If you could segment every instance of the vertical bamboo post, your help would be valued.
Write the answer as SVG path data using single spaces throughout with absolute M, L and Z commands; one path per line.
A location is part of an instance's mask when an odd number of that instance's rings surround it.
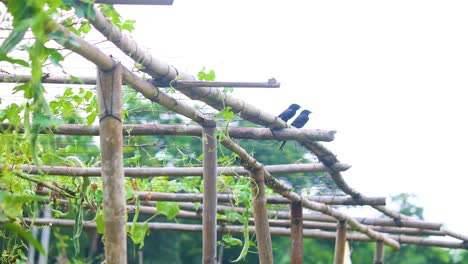
M 384 262 L 384 251 L 385 243 L 384 245 L 383 241 L 376 241 L 375 247 L 374 258 L 374 264 L 383 264 Z
M 339 221 L 337 224 L 337 230 L 336 235 L 335 246 L 334 263 L 337 264 L 343 264 L 344 262 L 345 253 L 346 245 L 347 221 Z
M 255 228 L 259 258 L 260 264 L 268 264 L 273 263 L 273 259 L 271 239 L 269 229 L 268 214 L 266 206 L 264 170 L 258 170 L 254 173 L 251 173 L 250 176 L 252 178 L 251 187 L 253 201 L 254 213 Z
M 291 259 L 291 264 L 303 264 L 303 229 L 302 206 L 302 202 L 292 202 L 291 205 L 291 237 L 290 235 L 291 245 L 290 251 Z
M 125 208 L 126 204 L 125 198 L 123 165 L 122 128 L 122 77 L 122 66 L 117 63 L 112 69 L 108 70 L 98 69 L 97 93 L 99 110 L 100 128 L 101 165 L 104 197 L 103 198 L 103 207 L 105 230 L 104 235 L 105 255 L 106 263 L 127 263 L 126 217 L 126 212 Z
M 207 120 L 203 125 L 203 173 L 204 186 L 203 201 L 203 216 L 202 220 L 203 230 L 203 264 L 215 264 L 216 260 L 217 232 L 216 233 L 217 223 L 216 219 L 217 215 L 217 185 L 216 181 L 217 175 L 217 141 L 214 134 L 216 129 L 216 123 L 211 120 Z

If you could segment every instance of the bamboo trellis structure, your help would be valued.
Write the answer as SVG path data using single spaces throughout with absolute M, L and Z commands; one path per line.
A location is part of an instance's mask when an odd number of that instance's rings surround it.
M 82 78 L 82 84 L 98 84 L 101 126 L 63 125 L 40 132 L 67 135 L 101 136 L 101 145 L 103 164 L 101 168 L 63 167 L 22 165 L 8 168 L 24 174 L 39 174 L 65 176 L 102 177 L 111 192 L 104 200 L 105 217 L 106 227 L 116 225 L 105 234 L 107 241 L 121 244 L 114 253 L 106 250 L 106 259 L 111 262 L 125 263 L 126 254 L 125 235 L 125 226 L 133 224 L 122 222 L 122 212 L 130 212 L 137 207 L 133 204 L 125 204 L 122 193 L 122 177 L 158 177 L 163 176 L 182 177 L 195 176 L 204 178 L 204 194 L 136 193 L 147 205 L 156 200 L 181 202 L 178 218 L 202 219 L 202 225 L 194 225 L 170 223 L 149 223 L 150 229 L 186 232 L 203 232 L 203 263 L 216 263 L 216 232 L 243 233 L 243 227 L 238 225 L 218 225 L 215 213 L 230 210 L 244 211 L 249 209 L 232 206 L 236 198 L 225 194 L 216 194 L 216 175 L 247 176 L 252 179 L 253 218 L 249 219 L 249 233 L 256 233 L 260 263 L 273 263 L 271 236 L 291 236 L 291 263 L 302 263 L 302 238 L 336 239 L 335 263 L 343 263 L 345 240 L 376 242 L 375 263 L 383 263 L 384 245 L 398 250 L 401 243 L 452 248 L 468 248 L 468 237 L 446 229 L 440 224 L 410 218 L 386 208 L 384 198 L 366 196 L 349 186 L 340 173 L 351 168 L 347 164 L 339 162 L 335 155 L 320 143 L 334 140 L 335 131 L 300 129 L 288 128 L 285 122 L 273 115 L 230 95 L 222 94 L 216 87 L 226 85 L 222 82 L 198 82 L 195 77 L 159 60 L 150 54 L 131 38 L 125 35 L 107 19 L 98 9 L 94 7 L 95 17 L 88 19 L 92 25 L 125 54 L 143 66 L 141 70 L 154 78 L 149 82 L 122 65 L 115 63 L 114 59 L 52 20 L 47 21 L 46 28 L 49 32 L 59 32 L 73 41 L 65 42 L 63 46 L 95 64 L 99 70 L 99 78 Z M 179 168 L 124 168 L 122 162 L 121 145 L 123 137 L 142 135 L 203 136 L 203 167 Z M 121 127 L 120 90 L 121 83 L 129 85 L 150 100 L 194 121 L 198 126 L 166 125 L 126 125 Z M 319 163 L 264 166 L 231 138 L 259 140 L 296 140 L 319 159 Z M 327 172 L 347 197 L 312 197 L 296 193 L 292 189 L 276 179 L 273 175 L 299 173 L 304 172 Z M 243 119 L 267 128 L 230 128 L 226 131 L 217 127 L 214 121 L 187 103 L 176 99 L 159 89 L 157 86 L 171 86 L 193 100 L 199 100 L 219 111 L 228 106 Z M 224 137 L 218 142 L 239 156 L 241 167 L 217 167 L 215 132 L 224 132 L 230 137 Z M 342 212 L 332 205 L 368 205 L 385 214 L 389 218 L 355 218 Z M 73 226 L 74 220 L 42 218 L 33 220 L 25 218 L 26 223 L 38 225 Z M 18 75 L 0 75 L 0 82 L 25 82 L 30 76 Z M 280 87 L 275 79 L 264 83 L 244 83 L 236 86 L 267 87 Z M 291 211 L 269 211 L 266 204 L 291 204 Z M 71 79 L 64 77 L 46 77 L 44 83 L 70 83 Z M 158 213 L 154 207 L 140 206 L 140 212 L 150 214 Z M 454 241 L 436 240 L 425 236 L 450 236 Z M 266 186 L 282 196 L 265 196 Z M 95 223 L 85 222 L 84 228 L 96 228 Z M 115 104 L 115 113 L 106 107 Z M 4 131 L 10 128 L 8 124 L 1 124 Z M 197 209 L 193 202 L 203 202 Z M 305 207 L 315 213 L 303 211 Z M 105 161 L 116 162 L 111 165 Z M 169 4 L 173 1 L 161 1 Z

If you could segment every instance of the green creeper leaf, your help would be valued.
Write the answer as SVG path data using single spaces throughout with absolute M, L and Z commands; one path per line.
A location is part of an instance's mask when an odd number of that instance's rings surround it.
M 157 201 L 156 204 L 157 211 L 162 214 L 167 215 L 165 216 L 169 219 L 173 219 L 178 214 L 180 210 L 178 204 L 174 202 L 169 202 Z
M 242 215 L 235 211 L 231 210 L 226 210 L 225 212 L 225 216 L 226 216 L 228 221 L 232 222 L 236 222 L 243 223 L 244 219 Z
M 46 254 L 42 246 L 39 241 L 35 239 L 31 232 L 23 230 L 21 226 L 17 223 L 16 223 L 7 222 L 2 225 L 11 232 L 15 233 L 17 234 L 30 243 L 42 254 Z
M 228 106 L 225 108 L 216 115 L 216 117 L 221 118 L 222 118 L 228 121 L 234 119 L 235 115 L 234 112 L 230 111 L 233 109 L 229 106 Z
M 139 249 L 142 249 L 144 245 L 144 240 L 146 235 L 147 235 L 149 228 L 149 226 L 147 222 L 143 223 L 145 224 L 132 224 L 132 225 L 129 229 L 129 234 L 133 242 L 134 243 L 138 245 L 139 243 Z
M 104 217 L 102 209 L 101 211 L 100 209 L 97 213 L 95 221 L 96 221 L 96 225 L 97 225 L 96 229 L 99 234 L 104 234 L 105 228 Z
M 239 239 L 235 238 L 230 235 L 226 234 L 228 235 L 223 235 L 222 240 L 228 247 L 233 246 L 242 246 L 242 241 Z

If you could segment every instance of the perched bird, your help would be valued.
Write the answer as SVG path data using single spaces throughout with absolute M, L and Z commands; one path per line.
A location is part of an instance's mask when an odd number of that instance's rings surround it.
M 308 122 L 309 118 L 308 116 L 312 112 L 308 110 L 303 110 L 299 115 L 290 125 L 296 128 L 301 128 Z M 281 152 L 287 141 L 283 141 L 279 149 Z
M 277 116 L 280 118 L 284 121 L 286 122 L 293 117 L 296 113 L 299 108 L 300 110 L 300 106 L 297 104 L 291 104 L 290 106 L 279 115 Z

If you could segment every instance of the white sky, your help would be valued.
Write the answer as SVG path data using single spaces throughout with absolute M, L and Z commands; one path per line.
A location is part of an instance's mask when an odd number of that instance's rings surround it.
M 137 19 L 136 31 L 132 34 L 136 40 L 151 49 L 154 55 L 194 74 L 204 66 L 216 70 L 217 80 L 250 81 L 265 81 L 272 76 L 281 82 L 281 90 L 236 90 L 236 95 L 276 115 L 293 102 L 313 111 L 310 123 L 305 127 L 338 130 L 335 142 L 326 144 L 342 161 L 353 166 L 344 176 L 351 186 L 369 196 L 386 196 L 407 192 L 416 194 L 419 198 L 418 203 L 424 206 L 426 220 L 443 222 L 453 229 L 468 234 L 466 205 L 467 195 L 468 105 L 465 91 L 468 83 L 468 2 L 464 1 L 249 1 L 211 1 L 175 0 L 174 6 L 121 6 L 118 10 L 127 18 Z

